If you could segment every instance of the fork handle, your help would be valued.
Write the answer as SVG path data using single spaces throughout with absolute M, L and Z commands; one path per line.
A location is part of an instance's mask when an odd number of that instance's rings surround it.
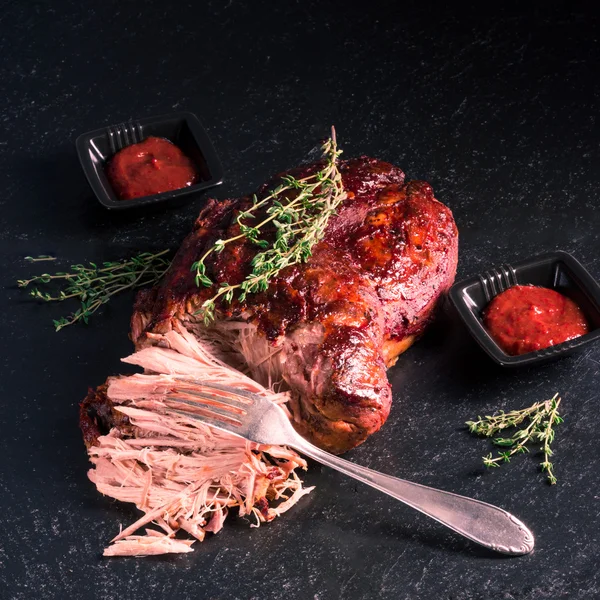
M 295 446 L 300 452 L 321 463 L 356 479 L 389 495 L 423 513 L 469 539 L 489 549 L 508 555 L 525 555 L 534 549 L 534 537 L 531 531 L 517 518 L 501 508 L 473 499 L 408 481 L 378 472 L 356 464 L 324 451 L 300 438 Z

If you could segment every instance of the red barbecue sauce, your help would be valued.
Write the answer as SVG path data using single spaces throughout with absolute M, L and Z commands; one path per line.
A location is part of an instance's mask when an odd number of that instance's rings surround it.
M 118 152 L 111 160 L 106 170 L 107 176 L 119 199 L 126 200 L 147 196 L 191 186 L 199 180 L 199 174 L 193 162 L 175 145 L 166 139 L 157 137 L 149 137 L 140 143 L 130 145 Z
M 587 321 L 580 307 L 570 299 L 554 290 L 542 287 L 516 285 L 495 297 L 486 308 L 484 314 L 484 323 L 491 336 L 508 355 L 519 355 L 539 350 L 582 336 L 589 331 Z

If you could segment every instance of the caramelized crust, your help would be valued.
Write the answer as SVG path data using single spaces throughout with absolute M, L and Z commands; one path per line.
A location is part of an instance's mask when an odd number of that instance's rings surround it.
M 405 184 L 403 171 L 388 163 L 364 157 L 340 163 L 347 199 L 330 220 L 323 240 L 314 246 L 312 257 L 305 263 L 283 269 L 266 292 L 249 296 L 244 304 L 237 302 L 221 307 L 217 319 L 248 319 L 271 344 L 282 347 L 282 370 L 286 382 L 296 394 L 292 405 L 296 427 L 321 447 L 340 453 L 361 443 L 381 426 L 389 414 L 392 393 L 385 372 L 422 332 L 432 316 L 437 301 L 454 279 L 457 260 L 458 233 L 450 210 L 435 199 L 430 184 L 414 181 Z M 169 330 L 173 319 L 185 319 L 216 291 L 212 288 L 197 288 L 190 267 L 218 238 L 227 239 L 240 233 L 235 216 L 252 205 L 249 197 L 234 200 L 208 202 L 176 256 L 164 280 L 157 288 L 139 294 L 132 322 L 132 339 L 139 344 L 144 343 L 144 333 Z M 212 254 L 207 263 L 207 275 L 214 281 L 240 283 L 249 272 L 257 247 L 243 240 L 227 245 L 221 254 Z M 290 172 L 297 178 L 312 173 L 320 165 L 313 165 Z M 280 183 L 280 175 L 259 190 L 259 198 Z
M 95 389 L 89 389 L 86 397 L 80 404 L 80 410 L 79 423 L 83 436 L 84 442 L 87 448 L 94 446 L 101 435 L 106 435 L 114 426 L 124 433 L 128 432 L 131 428 L 128 418 L 123 414 L 115 409 L 113 404 L 107 395 L 107 385 L 105 384 Z

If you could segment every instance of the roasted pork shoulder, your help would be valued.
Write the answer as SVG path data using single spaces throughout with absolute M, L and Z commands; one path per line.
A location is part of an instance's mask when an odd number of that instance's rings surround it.
M 222 201 L 212 200 L 207 203 L 159 286 L 139 293 L 134 310 L 131 336 L 138 350 L 156 345 L 158 338 L 182 327 L 209 345 L 219 359 L 241 370 L 266 388 L 289 393 L 293 421 L 299 432 L 326 450 L 339 454 L 356 446 L 381 427 L 389 414 L 392 391 L 385 372 L 425 329 L 440 298 L 454 280 L 457 260 L 458 234 L 450 209 L 435 199 L 430 184 L 420 181 L 405 182 L 404 172 L 389 163 L 364 157 L 339 163 L 347 198 L 329 222 L 323 239 L 314 246 L 309 261 L 283 268 L 265 291 L 217 307 L 216 320 L 207 326 L 197 312 L 205 300 L 213 296 L 216 289 L 196 286 L 191 267 L 219 239 L 226 239 L 241 233 L 235 217 L 252 205 L 251 197 Z M 243 238 L 208 258 L 207 275 L 215 282 L 241 283 L 251 269 L 251 261 L 260 249 Z M 319 169 L 318 163 L 288 172 L 296 178 L 303 178 Z M 281 180 L 281 174 L 260 188 L 258 199 L 273 189 Z

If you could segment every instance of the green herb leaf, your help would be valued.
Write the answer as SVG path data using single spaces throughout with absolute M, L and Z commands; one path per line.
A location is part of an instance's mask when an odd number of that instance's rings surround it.
M 51 286 L 49 291 L 40 291 L 36 286 L 28 292 L 33 298 L 47 302 L 62 301 L 73 299 L 79 301 L 79 307 L 68 317 L 63 317 L 53 321 L 56 332 L 78 321 L 88 323 L 90 317 L 113 296 L 126 290 L 152 284 L 158 281 L 166 271 L 171 262 L 164 257 L 170 250 L 164 250 L 157 253 L 144 252 L 126 260 L 111 262 L 104 262 L 101 269 L 96 263 L 91 262 L 86 266 L 79 264 L 73 265 L 70 272 L 44 273 L 26 280 L 18 280 L 18 286 L 24 288 L 32 284 Z M 55 260 L 55 258 L 42 256 L 37 258 L 25 257 L 30 262 L 38 262 L 42 260 Z
M 492 453 L 482 458 L 485 467 L 498 467 L 501 462 L 509 462 L 512 456 L 529 452 L 527 445 L 536 442 L 543 442 L 540 450 L 543 454 L 544 458 L 541 464 L 542 471 L 546 472 L 548 480 L 551 485 L 556 484 L 557 480 L 553 472 L 553 466 L 549 459 L 554 454 L 550 446 L 556 434 L 552 426 L 562 423 L 564 419 L 557 413 L 561 400 L 557 393 L 552 399 L 538 403 L 524 409 L 507 412 L 502 411 L 490 416 L 480 417 L 475 421 L 469 421 L 465 423 L 471 433 L 489 437 L 494 436 L 499 432 L 509 428 L 516 428 L 515 433 L 510 437 L 498 437 L 493 440 L 493 445 L 510 448 L 499 452 L 495 458 Z
M 239 290 L 238 301 L 244 302 L 248 294 L 266 291 L 271 281 L 284 268 L 308 260 L 312 255 L 312 247 L 322 239 L 330 217 L 336 214 L 337 209 L 347 196 L 343 186 L 342 177 L 337 164 L 341 151 L 337 147 L 335 131 L 332 127 L 332 135 L 323 145 L 323 165 L 317 172 L 299 179 L 287 174 L 281 177 L 281 184 L 260 198 L 256 194 L 251 197 L 252 206 L 239 212 L 236 219 L 240 233 L 230 238 L 217 240 L 192 266 L 197 286 L 207 285 L 204 277 L 207 258 L 213 253 L 222 252 L 225 246 L 232 243 L 247 241 L 259 247 L 261 251 L 256 254 L 251 261 L 252 270 L 243 281 L 235 285 L 218 285 L 217 290 L 210 300 L 232 303 L 235 290 Z M 202 306 L 197 313 L 208 323 L 213 319 L 216 306 Z M 273 242 L 266 239 L 274 228 L 275 234 Z

